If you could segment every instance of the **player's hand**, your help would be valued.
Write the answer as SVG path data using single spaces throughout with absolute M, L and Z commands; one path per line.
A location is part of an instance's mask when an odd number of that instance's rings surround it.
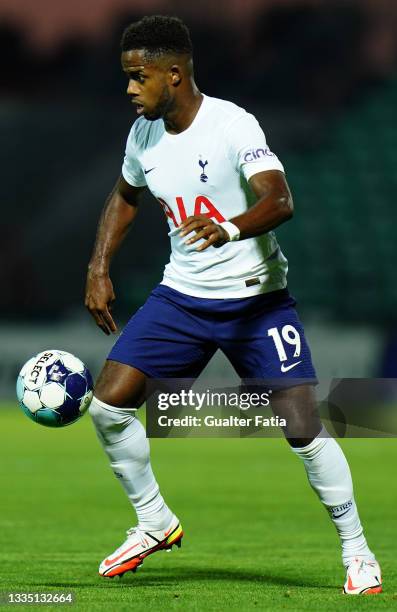
M 95 320 L 97 324 L 107 336 L 117 331 L 117 327 L 111 315 L 112 304 L 115 300 L 115 296 L 112 283 L 108 275 L 89 269 L 87 276 L 85 300 L 85 305 Z
M 185 245 L 191 245 L 201 239 L 205 239 L 205 242 L 196 248 L 196 251 L 203 251 L 210 246 L 217 248 L 229 241 L 229 236 L 225 229 L 204 215 L 194 215 L 188 217 L 179 227 L 179 235 L 182 237 L 186 236 L 194 230 L 197 234 L 185 241 Z

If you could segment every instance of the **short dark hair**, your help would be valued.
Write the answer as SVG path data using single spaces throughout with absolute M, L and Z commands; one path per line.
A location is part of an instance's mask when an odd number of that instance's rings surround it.
M 179 17 L 157 15 L 143 17 L 140 21 L 130 24 L 124 31 L 121 40 L 121 47 L 122 51 L 130 51 L 136 49 L 144 49 L 150 55 L 158 56 L 169 53 L 180 54 L 192 54 L 193 48 L 188 28 Z

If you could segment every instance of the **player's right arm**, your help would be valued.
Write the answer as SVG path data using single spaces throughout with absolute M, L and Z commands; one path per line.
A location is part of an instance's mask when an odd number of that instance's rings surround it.
M 115 299 L 115 295 L 109 273 L 112 257 L 123 241 L 137 213 L 138 205 L 138 197 L 143 188 L 131 186 L 121 175 L 105 204 L 99 221 L 94 249 L 89 263 L 86 284 L 85 305 L 95 320 L 98 326 L 108 335 L 112 332 L 116 332 L 117 328 L 111 313 L 112 304 Z

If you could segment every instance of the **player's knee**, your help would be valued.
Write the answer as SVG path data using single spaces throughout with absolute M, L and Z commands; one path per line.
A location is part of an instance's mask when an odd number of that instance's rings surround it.
M 106 404 L 118 408 L 132 407 L 137 408 L 143 403 L 143 399 L 139 398 L 138 394 L 117 384 L 111 385 L 107 384 L 105 385 L 98 381 L 94 389 L 94 394 L 97 399 Z
M 321 430 L 321 424 L 320 420 L 316 418 L 310 419 L 303 419 L 301 415 L 296 416 L 294 415 L 287 421 L 287 425 L 284 429 L 284 433 L 287 440 L 291 446 L 296 447 L 306 446 L 308 444 L 316 437 Z
M 144 379 L 140 379 L 136 380 L 121 376 L 116 368 L 114 372 L 113 364 L 109 365 L 108 361 L 95 384 L 94 393 L 95 397 L 102 402 L 110 406 L 117 408 L 138 408 L 145 402 L 145 390 Z

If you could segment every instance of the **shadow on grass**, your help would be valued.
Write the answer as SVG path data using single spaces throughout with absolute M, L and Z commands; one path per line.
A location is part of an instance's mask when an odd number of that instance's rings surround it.
M 87 588 L 104 589 L 121 587 L 126 588 L 142 587 L 146 588 L 161 587 L 167 588 L 171 587 L 175 588 L 179 585 L 198 582 L 231 582 L 235 585 L 237 583 L 260 583 L 264 586 L 269 585 L 292 587 L 324 589 L 335 588 L 335 584 L 320 584 L 318 578 L 311 581 L 307 579 L 303 580 L 301 576 L 285 576 L 274 573 L 270 574 L 261 572 L 227 569 L 228 570 L 209 568 L 195 569 L 189 568 L 176 570 L 174 574 L 166 573 L 162 570 L 154 570 L 149 568 L 144 570 L 139 574 L 126 573 L 122 578 L 116 577 L 112 579 L 98 578 L 90 580 L 81 580 L 60 582 L 46 581 L 45 585 L 40 584 L 40 586 L 67 588 Z M 34 582 L 29 584 L 34 587 Z

